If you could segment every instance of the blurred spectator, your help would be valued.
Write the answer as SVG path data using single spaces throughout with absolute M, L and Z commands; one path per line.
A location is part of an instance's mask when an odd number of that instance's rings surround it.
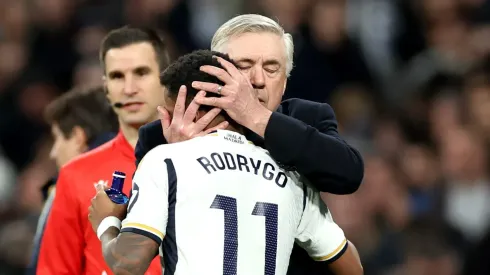
M 482 139 L 476 136 L 470 131 L 463 129 L 453 129 L 447 133 L 441 144 L 441 160 L 443 172 L 447 181 L 445 193 L 445 209 L 444 214 L 449 223 L 462 232 L 469 241 L 475 242 L 480 240 L 490 224 L 490 186 L 487 173 L 488 165 L 487 159 L 488 157 Z
M 79 86 L 83 85 L 90 86 L 98 86 L 103 85 L 102 80 L 103 71 L 99 64 L 98 59 L 92 58 L 94 59 L 85 59 L 79 62 L 76 66 L 74 70 L 73 83 L 74 86 Z
M 351 83 L 371 84 L 371 76 L 358 46 L 348 37 L 346 18 L 346 0 L 325 1 L 317 0 L 312 5 L 308 11 L 310 15 L 307 19 L 307 23 L 301 31 L 302 38 L 296 50 L 296 57 L 295 68 L 288 83 L 286 93 L 286 97 L 298 97 L 314 101 L 325 102 L 330 99 L 334 90 L 343 84 Z
M 457 275 L 461 264 L 458 243 L 458 238 L 457 234 L 444 224 L 435 223 L 429 220 L 416 220 L 406 230 L 404 239 L 405 249 L 405 261 L 398 270 L 397 268 L 395 274 L 407 275 L 411 274 L 424 275 Z
M 410 195 L 410 213 L 412 218 L 427 217 L 435 219 L 440 215 L 440 202 L 439 195 L 441 187 L 441 183 L 440 172 L 438 168 L 435 154 L 426 146 L 419 144 L 413 144 L 408 146 L 401 152 L 400 161 L 400 167 L 407 186 L 406 186 Z
M 59 97 L 48 105 L 44 113 L 44 117 L 50 126 L 52 135 L 54 140 L 49 156 L 54 161 L 59 169 L 73 159 L 87 151 L 93 149 L 115 137 L 119 129 L 119 125 L 117 117 L 109 103 L 106 97 L 105 89 L 101 86 L 79 86 Z M 32 256 L 29 268 L 29 274 L 36 274 L 38 255 L 45 224 L 50 211 L 55 194 L 55 186 L 57 177 L 54 177 L 45 184 L 42 188 L 45 201 L 43 209 L 37 227 Z M 35 191 L 39 188 L 31 188 Z

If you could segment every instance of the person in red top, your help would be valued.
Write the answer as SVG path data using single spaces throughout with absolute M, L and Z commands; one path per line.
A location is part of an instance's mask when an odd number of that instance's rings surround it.
M 151 30 L 127 27 L 111 31 L 103 40 L 100 51 L 100 58 L 104 71 L 105 92 L 118 117 L 120 129 L 119 133 L 114 139 L 92 151 L 78 157 L 61 168 L 56 186 L 56 194 L 41 244 L 37 274 L 69 275 L 85 274 L 96 275 L 112 273 L 104 260 L 100 243 L 88 219 L 88 208 L 96 192 L 94 185 L 98 183 L 110 183 L 114 169 L 124 172 L 129 176 L 124 185 L 124 193 L 129 194 L 131 187 L 131 176 L 136 169 L 135 164 L 134 147 L 137 141 L 139 127 L 158 118 L 157 106 L 162 105 L 164 96 L 159 76 L 162 70 L 168 66 L 169 61 L 165 46 L 157 33 Z M 159 257 L 155 257 L 146 274 L 151 275 L 158 275 L 162 273 Z

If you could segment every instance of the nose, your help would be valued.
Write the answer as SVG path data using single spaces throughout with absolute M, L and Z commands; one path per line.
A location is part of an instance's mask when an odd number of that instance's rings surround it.
M 258 67 L 259 66 L 254 66 L 250 71 L 250 79 L 252 86 L 256 89 L 263 89 L 265 86 L 265 77 L 263 69 Z
M 131 76 L 127 76 L 125 79 L 123 90 L 123 92 L 124 94 L 129 96 L 135 94 L 137 91 L 135 78 Z

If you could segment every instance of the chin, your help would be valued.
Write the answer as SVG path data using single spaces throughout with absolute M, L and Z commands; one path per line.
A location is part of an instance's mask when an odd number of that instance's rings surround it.
M 126 124 L 130 125 L 139 126 L 146 124 L 155 120 L 155 116 L 139 113 L 141 114 L 130 114 L 126 115 L 123 117 L 121 117 L 121 121 Z

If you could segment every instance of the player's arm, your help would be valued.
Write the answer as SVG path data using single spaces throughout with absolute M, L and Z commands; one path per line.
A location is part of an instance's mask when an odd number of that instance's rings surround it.
M 357 252 L 355 248 L 346 238 L 343 231 L 334 221 L 327 207 L 322 201 L 318 192 L 310 188 L 306 188 L 304 211 L 301 220 L 296 241 L 301 247 L 307 251 L 311 258 L 316 261 L 324 263 L 325 270 L 329 270 L 338 275 L 358 275 L 363 274 L 363 269 Z
M 156 155 L 151 152 L 144 158 L 134 176 L 132 194 L 131 199 L 128 205 L 128 212 L 127 216 L 122 223 L 122 227 L 120 231 L 115 227 L 111 227 L 101 235 L 101 239 L 103 254 L 106 262 L 111 269 L 116 275 L 121 274 L 144 274 L 157 254 L 164 237 L 167 224 L 168 208 L 168 180 L 169 174 L 174 174 L 167 171 L 174 168 L 170 160 L 163 161 L 155 157 Z
M 81 211 L 78 198 L 76 196 L 78 193 L 76 189 L 77 184 L 76 179 L 81 177 L 77 177 L 74 171 L 62 168 L 59 175 L 56 186 L 56 194 L 46 223 L 41 242 L 37 267 L 37 274 L 67 274 L 74 275 L 82 273 L 82 262 L 84 242 L 84 236 L 82 222 L 80 216 Z
M 144 274 L 157 254 L 159 246 L 159 244 L 152 239 L 143 235 L 129 232 L 120 232 L 116 227 L 110 227 L 101 237 L 102 248 L 104 257 L 106 262 L 113 272 L 115 274 Z
M 332 272 L 337 275 L 346 275 L 363 274 L 363 270 L 359 255 L 354 245 L 349 241 L 347 241 L 347 247 L 345 252 L 336 260 L 332 262 L 326 267 Z

